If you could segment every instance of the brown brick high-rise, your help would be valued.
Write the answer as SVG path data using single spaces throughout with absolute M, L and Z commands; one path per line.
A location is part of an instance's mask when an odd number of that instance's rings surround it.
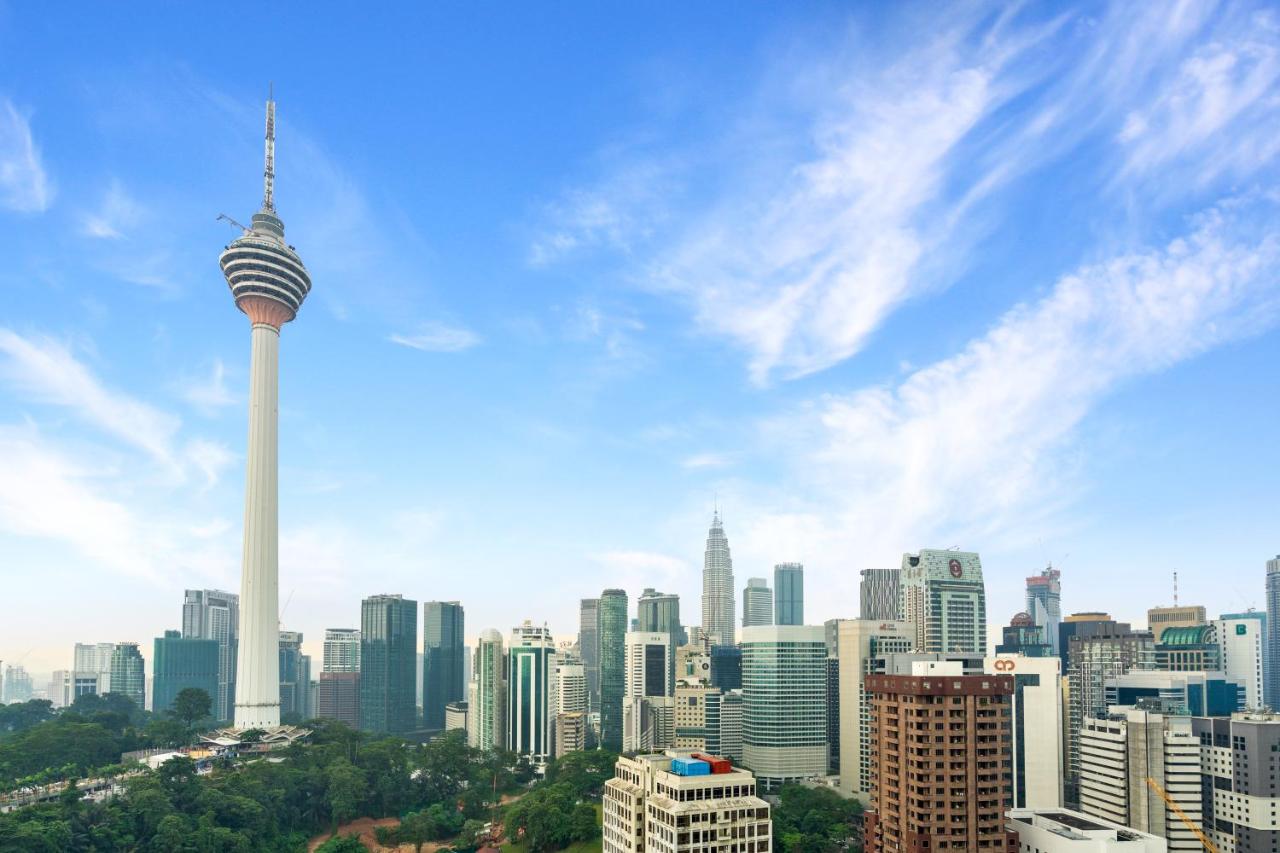
M 864 686 L 871 697 L 871 807 L 865 819 L 867 853 L 921 853 L 925 851 L 1017 851 L 1017 842 L 1006 833 L 1004 815 L 1011 801 L 1011 713 L 1014 682 L 1011 676 L 987 675 L 929 675 L 913 676 L 867 675 Z

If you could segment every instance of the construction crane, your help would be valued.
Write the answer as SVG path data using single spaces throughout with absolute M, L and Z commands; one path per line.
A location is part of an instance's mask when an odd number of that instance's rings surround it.
M 1219 849 L 1206 835 L 1187 815 L 1179 805 L 1175 802 L 1158 782 L 1152 777 L 1147 777 L 1146 781 L 1149 787 L 1160 796 L 1167 806 L 1181 821 L 1187 828 L 1195 834 L 1205 849 L 1211 853 L 1220 853 Z

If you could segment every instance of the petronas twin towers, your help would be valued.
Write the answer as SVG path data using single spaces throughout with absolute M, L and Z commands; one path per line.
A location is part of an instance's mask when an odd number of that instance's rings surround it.
M 731 554 L 718 510 L 714 513 L 707 539 L 704 560 L 702 606 L 702 626 L 712 645 L 732 645 L 735 641 L 735 596 Z

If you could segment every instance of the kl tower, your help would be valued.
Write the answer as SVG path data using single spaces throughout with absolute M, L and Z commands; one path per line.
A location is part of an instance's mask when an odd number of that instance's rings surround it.
M 274 203 L 275 102 L 270 95 L 266 105 L 264 195 L 261 209 L 251 217 L 252 225 L 222 251 L 219 262 L 236 304 L 251 322 L 251 353 L 248 442 L 234 726 L 238 730 L 280 727 L 278 587 L 278 358 L 281 327 L 295 317 L 311 286 L 309 275 L 294 248 L 285 242 L 283 221 L 277 216 Z

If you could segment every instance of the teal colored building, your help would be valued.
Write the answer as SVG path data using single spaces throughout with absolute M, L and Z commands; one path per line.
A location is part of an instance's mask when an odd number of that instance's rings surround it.
M 211 713 L 215 713 L 219 687 L 220 644 L 218 640 L 184 637 L 177 630 L 167 630 L 163 637 L 155 638 L 153 649 L 153 685 L 152 710 L 157 713 L 169 712 L 177 695 L 184 689 L 193 688 L 205 691 L 211 698 Z
M 603 748 L 618 752 L 622 752 L 623 734 L 623 704 L 625 688 L 625 638 L 628 628 L 628 599 L 625 591 L 618 589 L 608 589 L 603 592 L 598 605 L 599 656 L 601 701 L 600 710 L 600 741 Z

